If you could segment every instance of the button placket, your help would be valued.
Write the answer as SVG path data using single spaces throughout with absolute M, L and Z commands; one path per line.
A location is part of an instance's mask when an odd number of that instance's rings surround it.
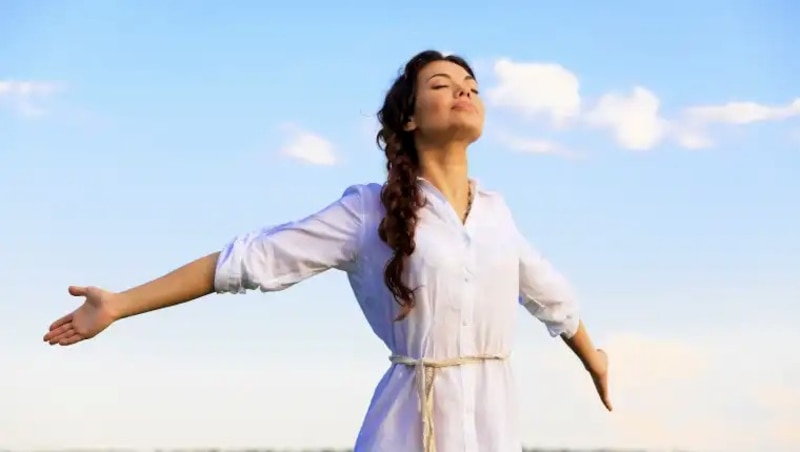
M 461 308 L 461 321 L 460 330 L 461 352 L 467 355 L 477 354 L 474 324 L 474 316 L 476 291 L 475 256 L 474 242 L 466 231 L 463 236 L 463 241 L 465 250 L 462 271 L 463 284 Z M 464 366 L 461 370 L 462 384 L 463 410 L 462 414 L 465 444 L 476 444 L 477 434 L 475 423 L 475 370 L 473 366 Z
M 469 355 L 475 353 L 475 338 L 472 330 L 474 315 L 475 300 L 474 298 L 476 293 L 475 286 L 474 248 L 470 237 L 465 232 L 464 237 L 465 243 L 463 257 L 464 255 L 462 271 L 463 283 L 461 306 L 461 334 L 462 348 L 461 352 Z

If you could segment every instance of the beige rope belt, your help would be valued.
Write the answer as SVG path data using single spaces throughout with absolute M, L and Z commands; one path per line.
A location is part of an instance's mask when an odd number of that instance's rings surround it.
M 431 360 L 426 358 L 416 359 L 398 355 L 390 355 L 390 362 L 415 367 L 422 422 L 422 439 L 424 452 L 435 452 L 436 448 L 435 441 L 433 417 L 433 385 L 437 368 L 452 367 L 489 360 L 504 360 L 507 355 L 481 355 L 460 357 L 444 360 Z

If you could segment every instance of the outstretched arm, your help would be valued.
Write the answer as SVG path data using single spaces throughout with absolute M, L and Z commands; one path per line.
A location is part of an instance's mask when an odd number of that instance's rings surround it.
M 214 278 L 219 252 L 215 252 L 191 262 L 163 276 L 149 282 L 116 294 L 109 308 L 115 320 L 172 306 L 199 298 L 214 292 Z
M 578 304 L 575 296 L 567 280 L 553 268 L 551 264 L 520 235 L 520 302 L 527 310 L 544 323 L 552 336 L 560 336 L 567 345 L 576 355 L 590 374 L 601 400 L 608 410 L 612 410 L 608 395 L 607 380 L 607 356 L 602 350 L 596 349 L 580 317 Z
M 236 237 L 220 251 L 198 259 L 150 282 L 119 293 L 110 292 L 96 287 L 69 287 L 70 294 L 86 299 L 81 307 L 52 323 L 43 340 L 52 344 L 70 345 L 95 336 L 116 320 L 172 306 L 202 297 L 213 292 L 242 293 L 250 289 L 269 291 L 281 290 L 330 268 L 350 270 L 356 262 L 363 224 L 362 186 L 352 186 L 336 201 L 318 212 L 300 220 L 262 229 Z

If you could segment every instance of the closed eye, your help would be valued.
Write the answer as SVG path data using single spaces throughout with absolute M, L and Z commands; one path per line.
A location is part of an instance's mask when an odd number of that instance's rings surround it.
M 449 88 L 449 86 L 447 85 L 436 85 L 431 88 L 435 90 L 446 88 Z M 471 92 L 475 94 L 479 94 L 479 90 L 474 88 L 470 90 L 472 91 Z

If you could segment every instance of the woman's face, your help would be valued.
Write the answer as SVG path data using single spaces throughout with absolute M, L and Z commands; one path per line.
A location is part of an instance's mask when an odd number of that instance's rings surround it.
M 412 131 L 425 138 L 456 139 L 472 142 L 478 139 L 482 133 L 484 121 L 484 106 L 478 94 L 477 82 L 464 68 L 455 63 L 447 61 L 437 61 L 424 66 L 417 76 L 417 94 L 414 114 L 406 127 L 407 131 Z

